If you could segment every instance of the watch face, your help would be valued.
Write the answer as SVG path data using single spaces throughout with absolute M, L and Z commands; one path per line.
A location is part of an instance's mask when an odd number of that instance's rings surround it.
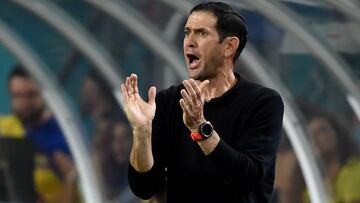
M 201 128 L 201 132 L 205 137 L 209 137 L 211 136 L 213 132 L 213 128 L 211 124 L 209 123 L 204 123 L 204 126 L 203 124 Z

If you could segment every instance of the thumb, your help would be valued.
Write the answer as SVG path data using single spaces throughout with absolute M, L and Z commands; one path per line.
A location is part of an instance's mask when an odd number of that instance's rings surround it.
M 202 91 L 204 87 L 208 84 L 209 84 L 210 81 L 209 80 L 205 80 L 201 82 L 199 86 L 200 91 Z
M 153 104 L 155 104 L 156 92 L 156 87 L 152 86 L 152 88 L 151 86 L 148 92 L 148 96 L 149 100 L 148 103 L 152 105 Z

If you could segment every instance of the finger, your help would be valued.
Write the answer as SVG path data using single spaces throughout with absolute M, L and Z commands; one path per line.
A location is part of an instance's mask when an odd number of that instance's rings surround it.
M 185 99 L 180 99 L 180 105 L 183 111 L 186 115 L 191 115 L 191 113 L 187 105 L 184 100 Z
M 182 89 L 181 92 L 180 92 L 184 100 L 184 101 L 187 105 L 192 107 L 193 105 L 193 103 L 189 95 L 185 89 Z
M 131 74 L 131 76 L 132 88 L 134 92 L 132 93 L 137 94 L 138 92 L 138 86 L 137 75 L 135 74 Z
M 124 98 L 124 104 L 127 104 L 128 98 L 127 90 L 126 89 L 125 84 L 121 84 L 122 93 Z
M 185 103 L 188 108 L 188 110 L 192 112 L 192 114 L 196 114 L 198 112 L 199 108 L 199 101 L 195 99 L 195 101 L 193 101 L 191 97 L 189 95 L 185 89 L 182 89 L 181 92 L 183 98 Z
M 130 86 L 130 78 L 128 77 L 126 77 L 126 79 L 125 83 L 127 87 Z
M 204 87 L 208 84 L 209 84 L 210 81 L 209 80 L 205 80 L 201 82 L 199 86 L 200 91 L 202 91 Z
M 149 100 L 148 103 L 152 105 L 155 104 L 156 92 L 156 87 L 152 86 L 152 88 L 151 86 L 148 92 L 148 96 Z
M 195 103 L 197 100 L 196 92 L 195 91 L 188 80 L 184 80 L 183 83 L 183 84 L 186 89 L 186 90 L 188 93 L 192 101 Z
M 131 96 L 133 91 L 132 90 L 131 84 L 130 77 L 127 77 L 126 80 L 126 88 L 129 98 Z
M 200 88 L 193 79 L 190 79 L 189 82 L 192 87 L 194 90 L 196 94 L 196 97 L 198 101 L 202 101 L 201 100 L 202 97 Z

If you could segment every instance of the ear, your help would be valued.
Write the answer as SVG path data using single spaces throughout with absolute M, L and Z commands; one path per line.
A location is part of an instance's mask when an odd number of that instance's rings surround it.
M 240 40 L 236 37 L 227 37 L 226 42 L 227 40 L 225 50 L 225 57 L 229 57 L 235 54 L 236 51 L 239 46 Z

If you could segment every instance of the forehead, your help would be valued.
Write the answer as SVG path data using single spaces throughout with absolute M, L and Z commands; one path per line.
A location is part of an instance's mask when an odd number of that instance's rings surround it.
M 191 13 L 187 20 L 185 27 L 186 28 L 192 29 L 201 28 L 215 28 L 217 21 L 217 17 L 213 14 L 211 12 L 205 11 L 193 11 L 195 12 Z
M 316 130 L 324 128 L 332 128 L 328 120 L 327 120 L 323 118 L 316 118 L 311 121 L 309 126 L 311 130 Z
M 10 84 L 10 89 L 13 90 L 22 90 L 24 91 L 29 90 L 38 91 L 39 89 L 37 84 L 33 79 L 26 77 L 15 77 L 11 79 Z

